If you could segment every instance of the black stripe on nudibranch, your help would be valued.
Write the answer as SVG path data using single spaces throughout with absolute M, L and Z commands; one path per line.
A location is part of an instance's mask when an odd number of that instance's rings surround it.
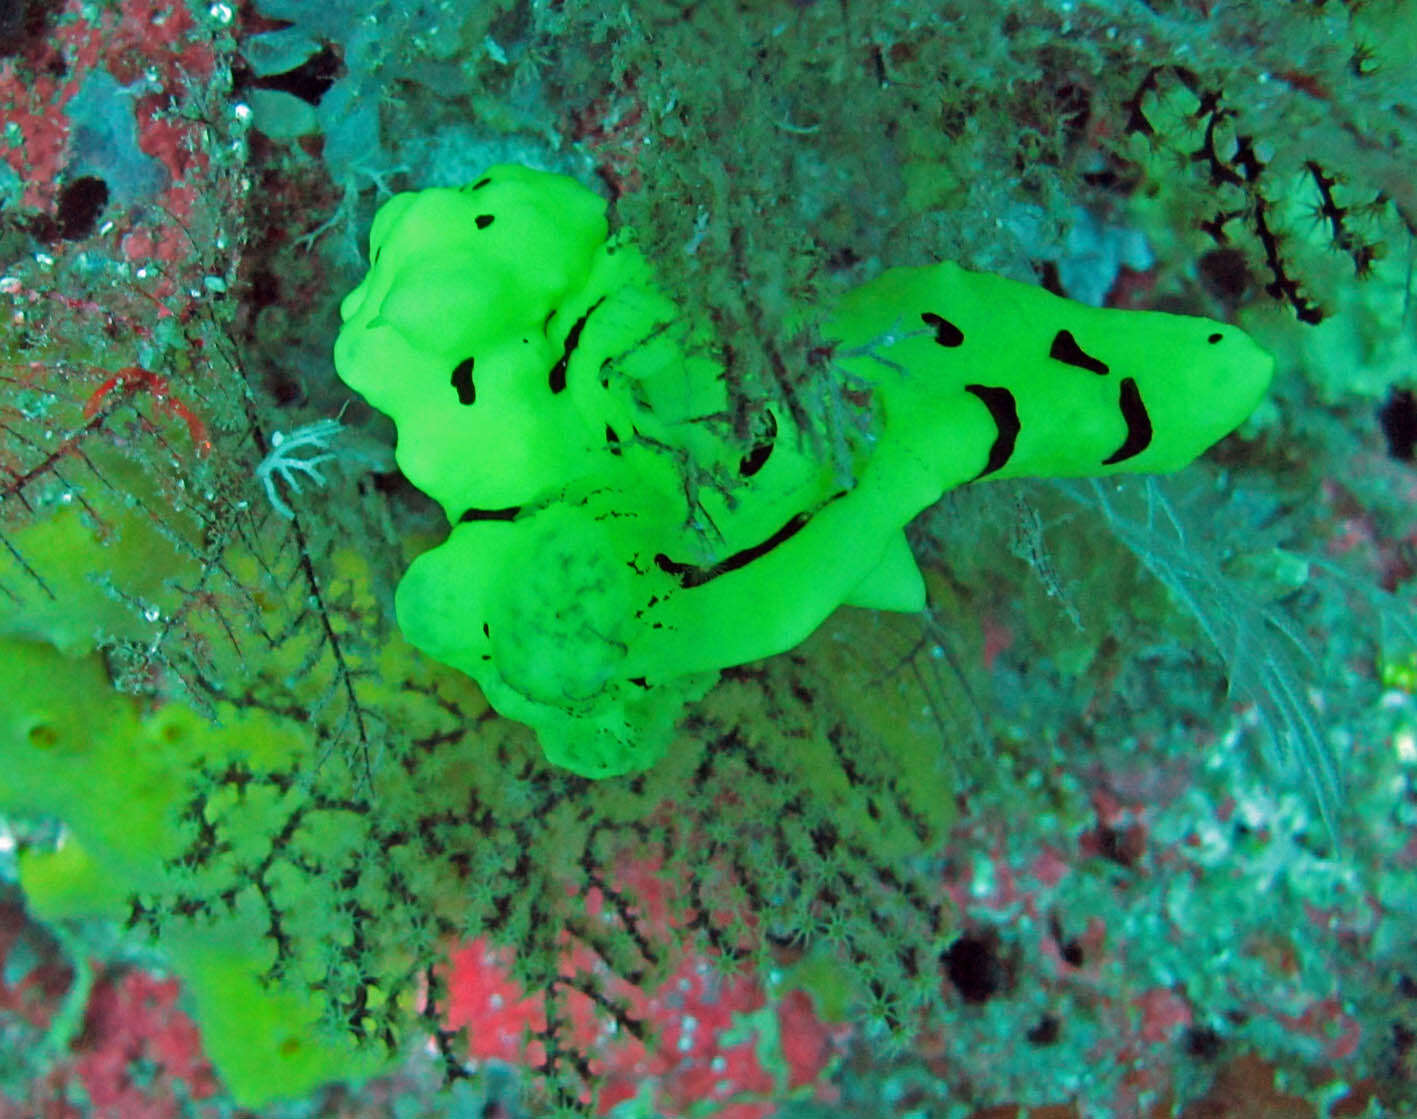
M 451 385 L 457 392 L 459 403 L 463 405 L 472 405 L 475 401 L 475 388 L 473 380 L 474 358 L 470 356 L 464 359 L 454 367 L 451 377 Z
M 1005 388 L 970 384 L 964 388 L 983 402 L 989 411 L 997 430 L 996 436 L 990 448 L 985 465 L 973 480 L 985 477 L 1005 466 L 1013 454 L 1021 426 L 1017 411 L 1016 401 L 1011 391 Z
M 468 192 L 482 189 L 491 182 L 490 177 L 484 177 L 464 188 Z
M 1134 379 L 1129 377 L 1122 380 L 1119 402 L 1119 408 L 1127 424 L 1127 435 L 1121 446 L 1110 456 L 1102 461 L 1102 465 L 1113 465 L 1138 455 L 1148 447 L 1153 438 L 1153 429 L 1147 409 Z
M 580 336 L 590 315 L 603 303 L 605 297 L 603 296 L 593 303 L 576 321 L 569 330 L 563 346 L 563 352 L 551 369 L 548 381 L 552 394 L 558 394 L 566 388 L 566 375 L 568 363 L 579 342 Z
M 513 521 L 520 512 L 520 506 L 514 506 L 497 509 L 490 509 L 470 508 L 464 511 L 458 519 L 458 523 L 466 523 L 486 521 Z
M 923 312 L 920 317 L 923 322 L 934 330 L 934 342 L 939 345 L 952 348 L 962 345 L 964 338 L 963 332 L 954 324 L 935 312 Z
M 494 215 L 488 214 L 482 214 L 475 217 L 475 223 L 478 229 L 485 229 L 493 223 L 494 219 Z
M 682 588 L 689 589 L 702 585 L 719 576 L 741 568 L 764 555 L 799 532 L 811 520 L 811 513 L 801 512 L 792 517 L 779 529 L 760 543 L 736 552 L 719 563 L 708 565 L 694 565 L 675 562 L 662 552 L 654 555 L 654 562 L 665 573 L 676 576 Z
M 1059 330 L 1055 335 L 1049 350 L 1049 356 L 1064 363 L 1104 376 L 1109 372 L 1109 367 L 1103 362 L 1086 353 L 1080 346 L 1069 330 Z
M 772 453 L 778 429 L 777 421 L 771 410 L 766 410 L 766 428 L 763 436 L 740 461 L 739 472 L 741 477 L 751 477 L 761 470 Z
M 839 491 L 826 500 L 815 512 L 805 511 L 795 514 L 777 530 L 758 544 L 740 550 L 716 563 L 705 565 L 698 565 L 675 562 L 662 552 L 652 557 L 659 570 L 675 577 L 683 589 L 691 589 L 705 584 L 718 577 L 740 569 L 757 559 L 768 554 L 802 530 L 817 512 L 844 496 L 849 491 Z

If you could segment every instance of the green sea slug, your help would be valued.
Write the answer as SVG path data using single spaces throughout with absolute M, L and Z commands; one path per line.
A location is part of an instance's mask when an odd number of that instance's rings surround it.
M 368 275 L 344 300 L 335 360 L 340 377 L 398 425 L 397 461 L 408 478 L 442 505 L 453 528 L 445 542 L 415 559 L 397 590 L 398 623 L 413 645 L 476 678 L 497 711 L 535 727 L 549 760 L 592 778 L 649 767 L 665 750 L 682 707 L 711 687 L 720 669 L 791 649 L 843 603 L 909 612 L 925 606 L 924 583 L 902 532 L 907 522 L 952 487 L 982 479 L 1178 470 L 1243 421 L 1272 377 L 1273 359 L 1237 328 L 1203 318 L 1089 308 L 1028 285 L 946 264 L 889 270 L 845 296 L 821 329 L 832 345 L 829 373 L 861 408 L 862 428 L 841 464 L 814 458 L 786 407 L 765 407 L 748 450 L 730 434 L 728 393 L 711 339 L 662 293 L 628 233 L 609 237 L 603 200 L 568 177 L 502 164 L 466 187 L 397 194 L 374 219 Z

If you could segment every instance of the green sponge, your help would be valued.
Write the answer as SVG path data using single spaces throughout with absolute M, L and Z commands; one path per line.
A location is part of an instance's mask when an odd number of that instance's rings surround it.
M 309 747 L 308 729 L 259 709 L 223 706 L 221 729 L 174 701 L 145 716 L 135 698 L 115 693 L 99 654 L 70 659 L 48 644 L 0 636 L 0 769 L 0 813 L 56 816 L 65 822 L 65 840 L 56 850 L 28 849 L 19 854 L 20 879 L 30 912 L 50 923 L 96 915 L 122 921 L 131 915 L 133 898 L 172 897 L 196 881 L 215 898 L 226 873 L 258 865 L 276 831 L 251 826 L 260 804 L 244 790 L 240 799 L 244 825 L 231 825 L 207 869 L 174 868 L 180 853 L 194 841 L 179 815 L 190 807 L 192 771 L 203 758 L 263 766 L 294 763 Z M 347 1036 L 322 1034 L 317 1025 L 327 1008 L 323 996 L 300 983 L 265 983 L 275 949 L 256 886 L 248 883 L 243 890 L 232 889 L 204 916 L 164 922 L 159 942 L 188 990 L 202 1034 L 203 1046 L 233 1097 L 244 1107 L 258 1107 L 275 1098 L 305 1095 L 323 1081 L 371 1076 L 384 1064 L 383 1054 L 362 1050 Z M 215 797 L 205 819 L 217 824 Z
M 727 389 L 708 338 L 655 287 L 650 268 L 627 235 L 607 239 L 603 201 L 568 177 L 500 165 L 466 188 L 396 195 L 377 215 L 368 276 L 346 299 L 334 357 L 341 377 L 397 423 L 400 468 L 444 507 L 453 528 L 447 541 L 416 559 L 399 587 L 396 606 L 401 629 L 423 651 L 474 676 L 499 712 L 533 725 L 550 760 L 587 776 L 605 777 L 651 766 L 667 746 L 683 704 L 704 694 L 721 668 L 791 649 L 842 602 L 905 611 L 924 607 L 924 586 L 902 527 L 950 487 L 985 478 L 1173 470 L 1184 465 L 1247 417 L 1269 384 L 1273 360 L 1236 328 L 1194 317 L 1093 309 L 1016 282 L 946 264 L 889 271 L 845 297 L 823 330 L 834 346 L 830 374 L 861 408 L 859 433 L 845 452 L 850 479 L 807 453 L 786 407 L 765 407 L 748 451 L 731 435 Z

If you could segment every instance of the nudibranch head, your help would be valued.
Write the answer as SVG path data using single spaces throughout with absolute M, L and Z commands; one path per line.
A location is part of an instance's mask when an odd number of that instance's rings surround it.
M 841 351 L 866 353 L 847 362 L 849 371 L 875 385 L 886 419 L 887 439 L 902 442 L 941 488 L 992 477 L 1100 475 L 1117 472 L 1162 472 L 1185 466 L 1249 415 L 1267 388 L 1273 372 L 1273 358 L 1238 328 L 1197 317 L 1095 308 L 1061 298 L 1040 288 L 946 263 L 889 271 L 846 296 L 830 327 Z M 872 338 L 898 338 L 884 355 L 871 347 Z M 940 438 L 949 430 L 968 435 L 957 439 Z

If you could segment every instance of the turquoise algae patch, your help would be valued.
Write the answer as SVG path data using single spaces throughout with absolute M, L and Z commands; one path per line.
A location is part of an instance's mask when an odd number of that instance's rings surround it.
M 905 611 L 924 608 L 924 583 L 904 538 L 903 526 L 952 487 L 986 478 L 1166 471 L 1182 468 L 1247 417 L 1268 387 L 1274 361 L 1238 328 L 1197 317 L 1089 308 L 1028 285 L 946 264 L 890 270 L 845 296 L 822 328 L 833 349 L 829 373 L 855 399 L 870 398 L 845 466 L 814 458 L 785 405 L 764 408 L 747 451 L 730 431 L 728 390 L 710 338 L 657 289 L 650 268 L 627 233 L 609 236 L 603 199 L 566 177 L 502 164 L 466 187 L 398 194 L 380 209 L 371 232 L 369 273 L 344 301 L 334 360 L 340 377 L 398 425 L 397 461 L 409 480 L 441 504 L 453 528 L 445 542 L 417 558 L 401 582 L 395 606 L 404 635 L 429 655 L 474 677 L 498 712 L 533 726 L 550 761 L 592 778 L 646 769 L 664 753 L 683 705 L 704 695 L 721 670 L 795 647 L 842 603 Z

